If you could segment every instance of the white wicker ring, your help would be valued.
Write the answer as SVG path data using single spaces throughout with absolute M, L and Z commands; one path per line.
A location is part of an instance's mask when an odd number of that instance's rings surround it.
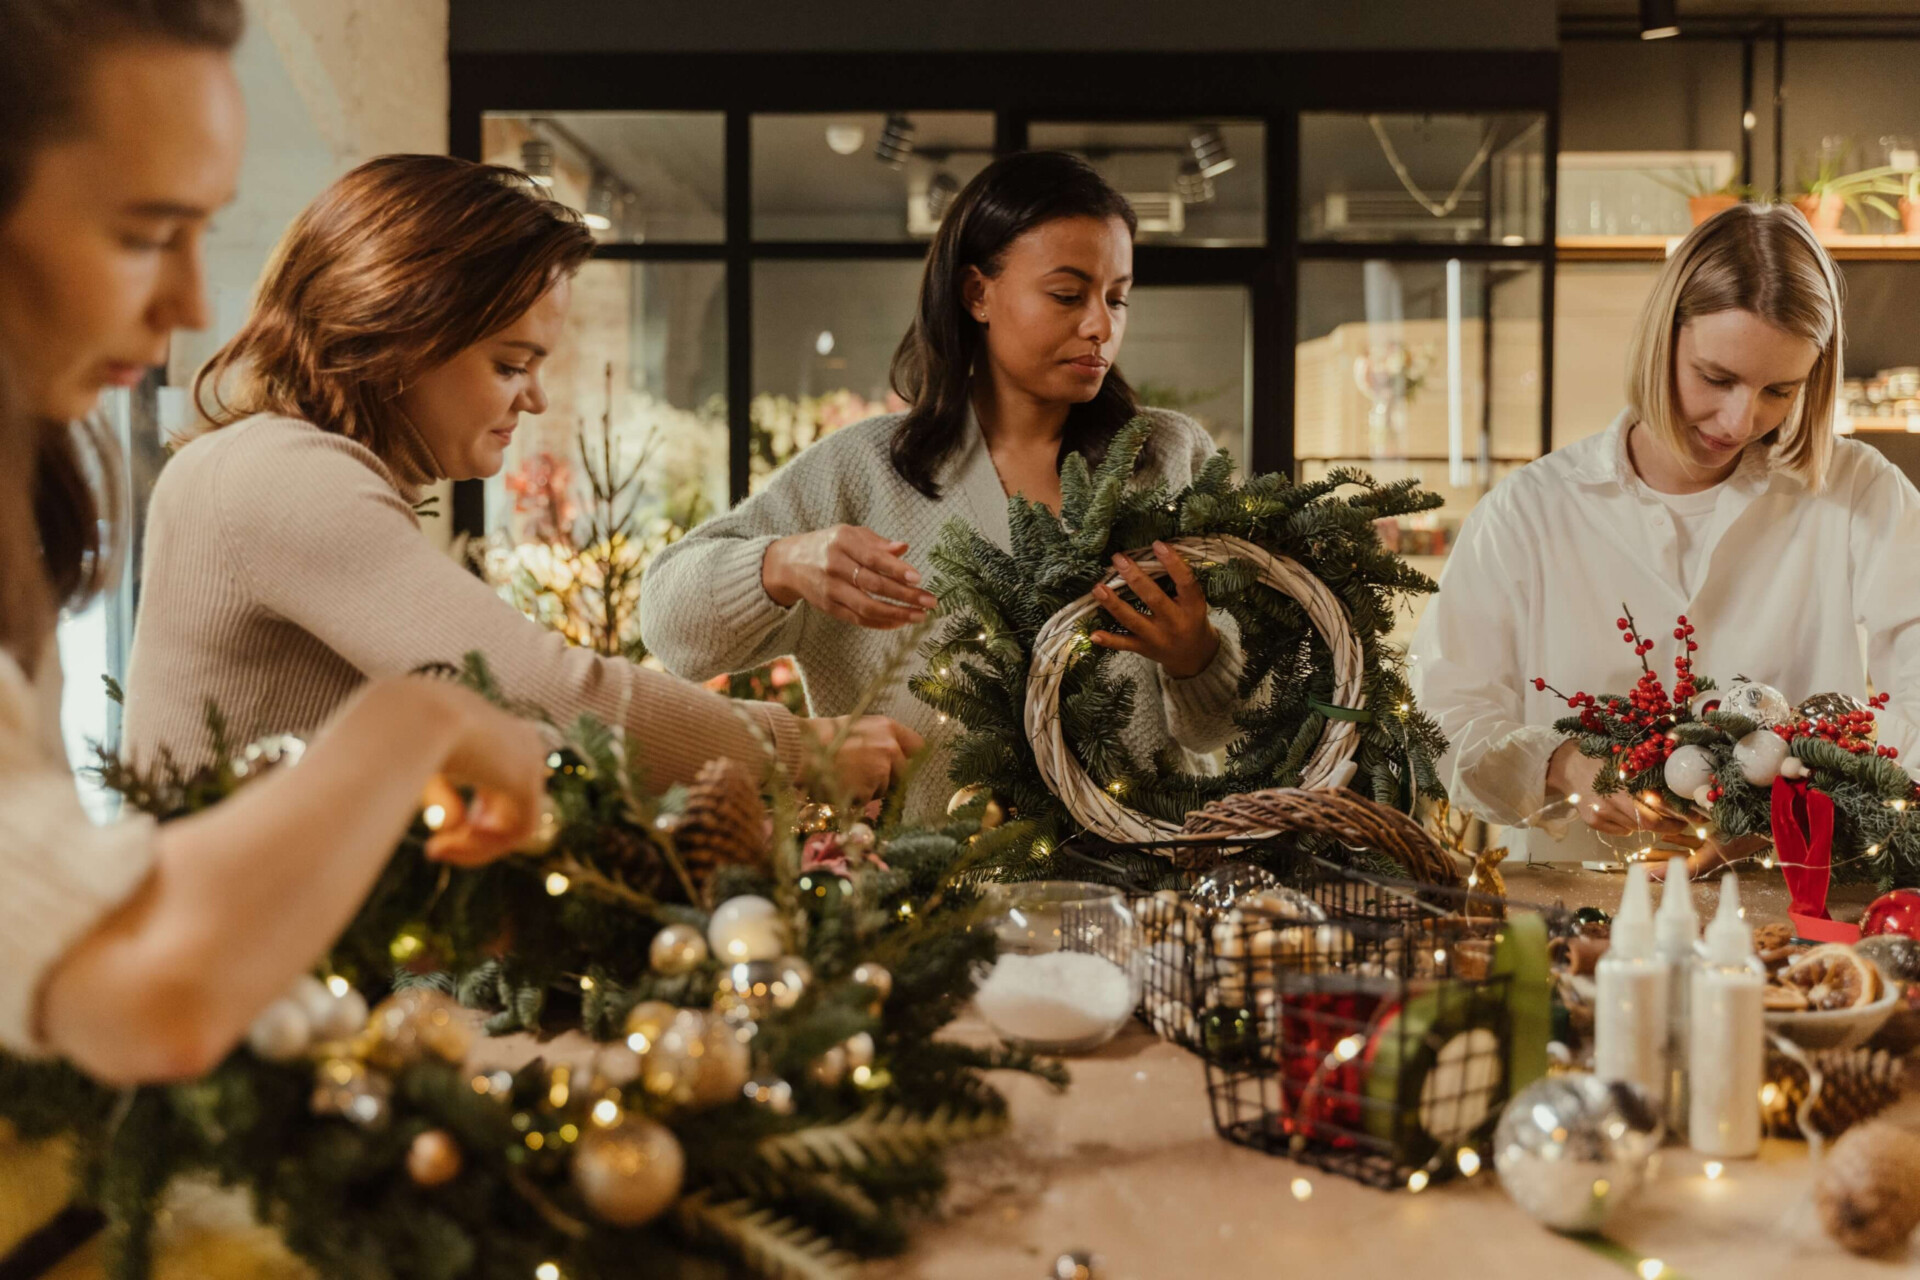
M 1083 826 L 1114 841 L 1162 841 L 1182 834 L 1182 829 L 1123 806 L 1093 782 L 1063 740 L 1058 704 L 1063 677 L 1082 640 L 1079 624 L 1102 609 L 1089 592 L 1059 611 L 1042 627 L 1034 645 L 1025 710 L 1026 731 L 1045 782 Z M 1213 536 L 1176 539 L 1168 545 L 1190 558 L 1223 563 L 1238 558 L 1257 566 L 1259 581 L 1299 601 L 1331 650 L 1335 674 L 1334 704 L 1360 710 L 1364 697 L 1362 649 L 1343 604 L 1327 585 L 1292 558 L 1275 555 L 1239 538 Z M 1304 788 L 1339 787 L 1351 779 L 1360 736 L 1355 722 L 1330 718 L 1298 784 Z M 1163 568 L 1151 550 L 1127 553 L 1143 572 L 1160 577 Z M 1105 584 L 1117 592 L 1126 587 L 1117 572 Z

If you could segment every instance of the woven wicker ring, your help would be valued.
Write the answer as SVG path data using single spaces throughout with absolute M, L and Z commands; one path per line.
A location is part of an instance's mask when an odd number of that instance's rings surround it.
M 1067 668 L 1083 642 L 1078 626 L 1102 608 L 1089 592 L 1059 611 L 1042 627 L 1034 645 L 1025 711 L 1026 731 L 1045 782 L 1082 825 L 1114 841 L 1162 841 L 1182 834 L 1182 829 L 1120 805 L 1090 778 L 1063 740 L 1058 707 L 1060 688 Z M 1255 565 L 1259 581 L 1299 601 L 1331 650 L 1335 676 L 1333 703 L 1358 710 L 1364 699 L 1362 647 L 1342 603 L 1327 585 L 1291 558 L 1275 555 L 1245 540 L 1229 537 L 1195 537 L 1173 540 L 1171 547 L 1193 559 L 1218 562 L 1240 559 Z M 1360 740 L 1355 723 L 1330 718 L 1303 772 L 1301 787 L 1313 789 L 1344 786 L 1354 773 L 1352 760 Z M 1128 555 L 1144 572 L 1157 577 L 1164 569 L 1149 549 Z M 1127 585 L 1117 573 L 1106 584 L 1117 592 Z

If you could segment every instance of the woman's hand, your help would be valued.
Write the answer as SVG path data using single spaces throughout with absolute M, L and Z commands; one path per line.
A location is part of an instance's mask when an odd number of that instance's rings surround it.
M 1102 647 L 1139 653 L 1160 664 L 1172 678 L 1187 679 L 1198 675 L 1210 665 L 1219 647 L 1219 636 L 1211 624 L 1205 594 L 1186 561 L 1161 541 L 1152 546 L 1176 593 L 1170 596 L 1129 558 L 1116 553 L 1112 563 L 1147 612 L 1135 608 L 1104 583 L 1096 586 L 1092 594 L 1128 635 L 1103 630 L 1094 632 L 1088 639 Z
M 1603 796 L 1595 793 L 1595 781 L 1603 762 L 1580 754 L 1577 744 L 1570 739 L 1559 746 L 1550 759 L 1545 788 L 1549 801 L 1561 796 L 1579 796 L 1575 808 L 1583 823 L 1601 834 L 1624 835 L 1646 832 L 1686 838 L 1692 836 L 1693 824 L 1667 806 L 1657 794 L 1648 799 L 1619 790 Z
M 438 772 L 426 787 L 422 803 L 441 806 L 446 816 L 426 846 L 427 857 L 461 866 L 476 866 L 497 859 L 525 843 L 538 826 L 546 800 L 547 748 L 536 725 L 503 711 L 468 690 L 442 685 L 438 690 L 447 697 L 447 713 L 459 726 L 459 734 Z M 471 800 L 462 801 L 461 787 L 471 789 Z
M 870 715 L 860 717 L 816 718 L 804 722 L 815 735 L 817 744 L 823 756 L 844 735 L 830 768 L 837 778 L 824 780 L 828 789 L 841 792 L 856 806 L 881 795 L 902 776 L 909 759 L 920 751 L 925 744 L 920 734 L 884 716 Z
M 922 622 L 939 602 L 920 586 L 921 574 L 902 558 L 909 544 L 885 539 L 869 528 L 838 524 L 825 529 L 781 538 L 770 544 L 762 562 L 762 584 L 769 597 L 785 609 L 802 600 L 825 614 L 871 629 L 888 630 Z

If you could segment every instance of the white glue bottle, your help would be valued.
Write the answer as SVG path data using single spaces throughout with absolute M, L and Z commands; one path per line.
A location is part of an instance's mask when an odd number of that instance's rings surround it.
M 1699 918 L 1693 902 L 1685 857 L 1677 856 L 1670 860 L 1655 923 L 1655 943 L 1657 958 L 1668 968 L 1668 1052 L 1667 1133 L 1677 1137 L 1685 1134 L 1688 1113 L 1687 1084 L 1689 1027 L 1688 994 L 1696 956 L 1696 943 L 1699 936 Z
M 1695 1151 L 1707 1156 L 1739 1158 L 1757 1154 L 1761 1138 L 1760 1090 L 1762 1086 L 1764 1057 L 1764 981 L 1752 966 L 1752 931 L 1740 915 L 1737 877 L 1730 872 L 1723 878 L 1717 914 L 1706 930 L 1704 958 L 1691 977 L 1689 1142 Z
M 1612 922 L 1610 948 L 1597 966 L 1594 1074 L 1603 1081 L 1625 1081 L 1641 1088 L 1657 1113 L 1664 1116 L 1668 1067 L 1668 969 L 1657 956 L 1647 865 L 1638 861 L 1629 866 L 1623 900 Z

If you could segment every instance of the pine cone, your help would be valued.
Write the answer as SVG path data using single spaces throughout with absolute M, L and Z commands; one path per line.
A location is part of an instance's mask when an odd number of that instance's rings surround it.
M 742 766 L 730 760 L 714 760 L 703 766 L 692 785 L 679 822 L 673 828 L 674 847 L 696 885 L 703 890 L 714 871 L 723 866 L 742 863 L 764 863 L 768 856 L 768 815 L 756 785 Z
M 610 824 L 601 829 L 597 852 L 602 865 L 635 890 L 650 895 L 657 894 L 666 879 L 667 868 L 658 848 L 647 836 L 629 827 Z
M 1920 1222 L 1920 1135 L 1888 1123 L 1869 1123 L 1854 1130 L 1836 1143 L 1817 1173 L 1814 1191 L 1815 1205 L 1827 1234 L 1846 1249 L 1862 1255 L 1883 1252 L 1904 1242 Z
M 1811 1125 L 1825 1138 L 1832 1139 L 1882 1112 L 1909 1088 L 1909 1073 L 1906 1061 L 1883 1050 L 1858 1049 L 1815 1051 L 1808 1055 L 1823 1075 L 1823 1087 L 1809 1117 Z M 1795 1139 L 1804 1136 L 1799 1126 L 1798 1111 L 1808 1092 L 1808 1075 L 1800 1063 L 1781 1053 L 1769 1052 L 1766 1077 L 1774 1092 L 1762 1091 L 1763 1113 L 1768 1134 Z

